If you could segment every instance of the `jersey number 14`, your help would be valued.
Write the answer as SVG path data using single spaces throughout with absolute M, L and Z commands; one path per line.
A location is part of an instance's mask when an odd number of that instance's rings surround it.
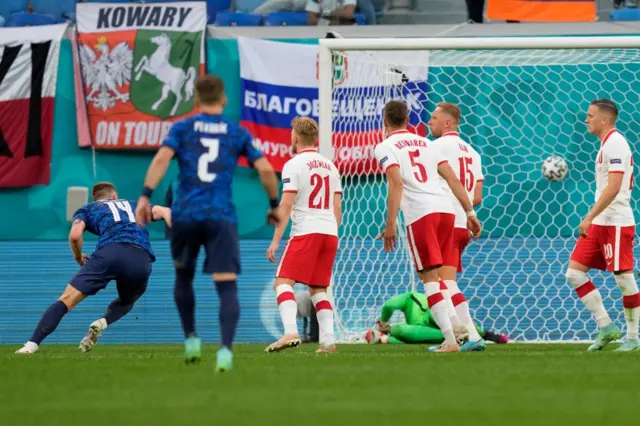
M 110 210 L 113 216 L 114 222 L 119 222 L 122 220 L 121 216 L 120 211 L 124 212 L 128 217 L 129 222 L 135 222 L 135 216 L 132 207 L 128 201 L 110 201 L 106 203 Z

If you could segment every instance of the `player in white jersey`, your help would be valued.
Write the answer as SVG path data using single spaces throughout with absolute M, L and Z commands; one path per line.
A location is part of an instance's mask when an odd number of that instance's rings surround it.
M 339 172 L 332 162 L 318 153 L 314 147 L 318 137 L 318 125 L 311 117 L 295 118 L 292 123 L 292 146 L 296 155 L 286 163 L 282 171 L 283 193 L 280 207 L 285 219 L 279 223 L 275 230 L 272 242 L 267 251 L 267 258 L 275 263 L 275 254 L 291 215 L 292 222 L 290 238 L 282 253 L 276 273 L 275 288 L 280 315 L 284 326 L 284 337 L 266 348 L 266 352 L 274 352 L 297 346 L 301 343 L 296 321 L 297 309 L 293 288 L 296 282 L 307 285 L 317 316 L 320 334 L 320 345 L 318 352 L 336 352 L 334 330 L 333 309 L 327 293 L 338 245 L 337 231 L 342 218 L 341 205 L 342 191 Z
M 445 179 L 466 212 L 468 226 L 476 238 L 480 234 L 481 227 L 465 191 L 439 148 L 427 139 L 407 131 L 409 112 L 406 103 L 402 101 L 389 101 L 384 108 L 384 124 L 388 137 L 375 147 L 375 156 L 388 178 L 388 209 L 385 229 L 379 237 L 384 239 L 384 249 L 388 252 L 395 248 L 397 239 L 396 222 L 399 209 L 401 207 L 407 224 L 408 240 L 417 269 L 424 286 L 428 304 L 440 329 L 446 338 L 438 352 L 456 352 L 460 351 L 449 315 L 447 304 L 441 291 L 438 269 L 449 255 L 452 245 L 455 218 L 453 204 L 440 182 L 439 176 Z
M 482 183 L 484 179 L 482 171 L 480 155 L 468 143 L 461 139 L 458 133 L 458 126 L 461 115 L 460 109 L 456 104 L 444 102 L 437 105 L 428 123 L 432 136 L 437 138 L 434 142 L 441 151 L 463 186 L 467 197 L 474 207 L 482 201 Z M 469 333 L 469 340 L 461 346 L 461 351 L 483 351 L 486 347 L 484 340 L 477 331 L 470 314 L 469 305 L 457 284 L 456 274 L 462 272 L 462 253 L 470 241 L 471 236 L 467 227 L 467 215 L 444 179 L 441 179 L 445 191 L 452 199 L 455 215 L 455 219 L 452 248 L 443 260 L 443 264 L 438 271 L 440 277 L 444 282 L 442 292 L 447 300 L 452 325 L 464 324 L 467 328 Z
M 595 162 L 596 180 L 596 202 L 579 226 L 579 238 L 570 259 L 566 277 L 587 309 L 592 313 L 599 327 L 598 335 L 588 351 L 597 351 L 603 349 L 608 343 L 621 337 L 621 332 L 612 322 L 603 304 L 601 295 L 586 273 L 592 268 L 613 272 L 617 286 L 622 290 L 624 312 L 627 328 L 626 341 L 617 350 L 622 352 L 640 350 L 640 344 L 638 340 L 638 321 L 640 313 L 640 294 L 633 272 L 634 263 L 633 244 L 635 232 L 635 221 L 630 202 L 633 183 L 633 162 L 632 153 L 627 141 L 615 128 L 618 111 L 614 103 L 607 99 L 596 99 L 589 105 L 586 122 L 589 133 L 597 136 L 601 143 Z

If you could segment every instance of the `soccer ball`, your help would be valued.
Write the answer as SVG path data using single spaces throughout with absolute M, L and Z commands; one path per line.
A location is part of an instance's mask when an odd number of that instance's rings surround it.
M 547 158 L 543 161 L 542 168 L 542 174 L 544 178 L 548 180 L 553 182 L 557 182 L 563 180 L 566 175 L 568 171 L 568 167 L 566 162 L 563 158 L 554 155 Z

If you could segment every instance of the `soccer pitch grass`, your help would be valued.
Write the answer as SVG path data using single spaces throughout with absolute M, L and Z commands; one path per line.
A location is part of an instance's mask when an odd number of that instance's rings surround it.
M 485 353 L 445 354 L 427 354 L 424 346 L 340 345 L 338 354 L 314 354 L 315 345 L 304 345 L 299 348 L 275 354 L 264 354 L 264 345 L 238 345 L 235 349 L 235 370 L 221 374 L 214 374 L 215 344 L 205 345 L 204 359 L 200 364 L 187 366 L 182 363 L 182 345 L 111 346 L 99 345 L 89 354 L 78 353 L 75 346 L 44 346 L 36 355 L 19 357 L 12 353 L 20 345 L 0 346 L 0 424 L 5 425 L 199 425 L 396 425 L 403 421 L 451 425 L 614 425 L 637 421 L 640 369 L 640 353 L 586 352 L 586 345 L 491 345 Z

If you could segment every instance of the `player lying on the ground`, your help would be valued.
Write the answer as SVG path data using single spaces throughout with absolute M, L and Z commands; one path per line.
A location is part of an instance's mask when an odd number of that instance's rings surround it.
M 291 216 L 292 222 L 290 238 L 282 254 L 276 273 L 275 288 L 280 315 L 284 326 L 284 337 L 266 348 L 268 353 L 298 346 L 301 342 L 296 323 L 297 306 L 292 286 L 297 282 L 306 285 L 317 313 L 320 346 L 316 352 L 324 353 L 336 351 L 334 329 L 333 309 L 327 293 L 338 245 L 337 231 L 341 221 L 341 195 L 342 191 L 339 172 L 331 161 L 318 153 L 314 147 L 319 135 L 318 125 L 312 118 L 302 117 L 293 119 L 291 136 L 292 146 L 296 155 L 285 164 L 282 172 L 283 194 L 280 206 L 284 220 L 276 227 L 272 242 L 266 254 L 269 261 L 275 262 L 275 253 Z
M 87 334 L 80 343 L 80 349 L 85 352 L 91 350 L 104 330 L 131 311 L 135 303 L 145 292 L 155 257 L 152 251 L 147 230 L 136 224 L 134 213 L 136 201 L 118 200 L 116 188 L 109 182 L 101 182 L 94 185 L 92 191 L 93 202 L 86 205 L 76 211 L 73 217 L 74 221 L 69 236 L 69 241 L 75 260 L 82 267 L 71 280 L 61 297 L 46 310 L 28 342 L 15 353 L 22 354 L 34 353 L 45 338 L 54 331 L 64 316 L 88 296 L 94 295 L 107 286 L 110 281 L 116 280 L 118 296 L 108 307 L 104 316 L 91 324 Z M 82 252 L 84 231 L 88 231 L 99 236 L 95 251 L 90 257 Z M 159 206 L 152 206 L 152 220 L 163 219 L 171 227 L 171 211 L 167 208 Z
M 172 205 L 173 223 L 171 239 L 171 251 L 176 273 L 174 295 L 185 338 L 185 362 L 192 363 L 201 359 L 201 340 L 196 333 L 195 314 L 195 297 L 193 284 L 199 252 L 202 246 L 206 252 L 202 271 L 212 277 L 220 300 L 219 317 L 221 337 L 221 346 L 216 355 L 216 371 L 229 371 L 233 364 L 232 346 L 240 315 L 240 308 L 237 289 L 237 275 L 241 272 L 239 240 L 236 211 L 232 196 L 232 181 L 239 157 L 245 157 L 257 171 L 270 201 L 269 222 L 278 222 L 278 184 L 276 175 L 270 163 L 254 145 L 252 136 L 247 129 L 227 119 L 223 114 L 227 101 L 223 80 L 213 74 L 200 77 L 196 84 L 197 114 L 175 122 L 149 167 L 136 212 L 137 221 L 142 225 L 150 215 L 149 203 L 152 193 L 166 173 L 170 162 L 175 157 L 178 161 L 179 170 L 176 197 Z
M 591 102 L 585 120 L 589 133 L 597 136 L 602 143 L 596 161 L 596 202 L 579 226 L 579 238 L 571 255 L 566 277 L 587 309 L 591 312 L 598 325 L 599 331 L 594 343 L 588 348 L 589 352 L 603 349 L 609 343 L 621 337 L 621 332 L 611 320 L 603 304 L 601 295 L 586 273 L 592 268 L 613 272 L 616 283 L 622 292 L 625 321 L 627 325 L 627 335 L 624 344 L 615 350 L 622 352 L 640 350 L 638 335 L 640 311 L 640 295 L 638 286 L 633 274 L 634 262 L 635 217 L 630 202 L 633 184 L 633 155 L 627 140 L 614 128 L 619 111 L 610 99 L 598 99 Z
M 427 299 L 424 295 L 416 292 L 408 292 L 390 298 L 382 307 L 381 315 L 376 327 L 368 329 L 366 335 L 367 342 L 371 344 L 377 343 L 390 344 L 419 344 L 440 343 L 444 342 L 444 336 L 437 324 L 428 306 Z M 492 330 L 486 330 L 474 324 L 477 333 L 484 339 L 498 343 L 508 343 L 508 335 Z M 395 310 L 402 310 L 406 324 L 388 324 Z

